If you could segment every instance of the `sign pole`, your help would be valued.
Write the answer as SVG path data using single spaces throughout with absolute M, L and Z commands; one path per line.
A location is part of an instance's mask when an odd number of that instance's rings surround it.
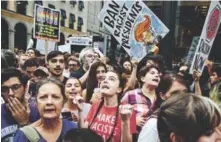
M 49 41 L 45 40 L 45 63 L 47 63 L 47 59 L 48 51 L 48 42 Z

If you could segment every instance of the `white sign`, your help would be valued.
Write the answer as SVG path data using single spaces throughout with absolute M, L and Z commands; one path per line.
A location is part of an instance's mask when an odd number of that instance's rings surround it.
M 58 50 L 62 52 L 67 52 L 71 54 L 71 45 L 69 44 L 64 44 L 66 45 L 62 45 L 58 46 Z
M 68 40 L 68 44 L 75 45 L 90 46 L 92 45 L 92 37 L 69 37 Z
M 114 36 L 119 43 L 125 50 L 130 56 L 135 58 L 139 61 L 145 56 L 152 46 L 150 45 L 156 44 L 170 31 L 158 18 L 142 1 L 117 1 L 111 0 L 113 1 L 106 1 L 106 2 L 98 17 L 99 19 L 113 36 Z
M 206 61 L 208 57 L 210 52 L 220 24 L 221 20 L 221 6 L 219 2 L 220 1 L 211 1 L 210 7 L 208 11 L 208 12 L 204 25 L 196 50 L 193 60 L 190 70 L 190 74 L 192 74 L 194 70 L 197 70 L 201 72 L 202 74 L 205 65 L 205 61 Z
M 45 43 L 46 41 L 45 40 L 37 39 L 36 48 L 41 54 L 45 55 Z M 55 46 L 55 42 L 51 41 L 47 41 L 48 45 L 48 53 L 54 50 Z

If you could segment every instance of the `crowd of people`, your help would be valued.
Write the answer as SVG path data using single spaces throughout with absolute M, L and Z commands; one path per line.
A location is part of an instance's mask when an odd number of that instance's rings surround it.
M 154 54 L 150 52 L 139 62 L 131 58 L 124 59 L 118 64 L 113 64 L 108 58 L 101 54 L 96 52 L 92 47 L 86 47 L 79 53 L 64 53 L 60 51 L 51 51 L 46 56 L 42 55 L 34 48 L 30 48 L 25 52 L 21 52 L 15 53 L 9 50 L 1 50 L 1 138 L 2 142 L 91 142 L 221 142 L 221 66 L 212 64 L 212 62 L 208 62 L 205 67 L 203 72 L 194 71 L 192 75 L 189 72 L 189 65 L 181 64 L 176 68 L 168 69 L 162 56 Z

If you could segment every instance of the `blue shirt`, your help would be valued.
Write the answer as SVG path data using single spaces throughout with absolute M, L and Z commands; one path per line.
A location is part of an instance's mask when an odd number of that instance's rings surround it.
M 13 138 L 13 136 L 18 129 L 19 129 L 19 125 L 18 124 L 11 114 L 11 112 L 6 108 L 6 104 L 2 104 L 1 107 L 1 141 L 4 142 L 12 142 Z M 40 115 L 36 105 L 29 104 L 30 109 L 30 113 L 29 122 L 32 123 L 36 121 L 40 118 Z
M 56 141 L 57 142 L 62 142 L 64 136 L 67 132 L 68 131 L 73 128 L 77 128 L 77 126 L 78 128 L 77 123 L 72 122 L 65 119 L 61 120 L 63 121 L 62 130 L 60 135 Z M 16 142 L 29 142 L 29 141 L 26 137 L 24 133 L 20 130 L 18 130 L 15 135 L 13 141 Z M 41 133 L 38 133 L 40 137 L 40 142 L 48 142 L 39 134 Z

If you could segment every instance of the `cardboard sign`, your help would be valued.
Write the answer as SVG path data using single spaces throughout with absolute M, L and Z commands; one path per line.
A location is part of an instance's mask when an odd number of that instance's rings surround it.
M 71 45 L 69 44 L 64 44 L 66 45 L 62 45 L 58 46 L 58 51 L 60 51 L 64 53 L 65 52 L 67 52 L 71 54 Z
M 204 25 L 197 47 L 193 60 L 190 70 L 190 74 L 192 74 L 194 70 L 197 70 L 201 72 L 201 74 L 203 70 L 205 65 L 205 61 L 206 61 L 208 57 L 210 52 L 220 24 L 221 20 L 221 6 L 219 2 L 220 1 L 211 1 L 210 7 L 208 11 L 208 12 Z
M 157 42 L 161 39 L 170 31 L 158 18 L 142 1 L 106 1 L 106 2 L 98 17 L 101 22 L 102 22 L 107 29 L 116 39 L 119 43 L 131 57 L 133 57 L 139 61 L 145 56 L 147 52 L 151 47 L 150 45 L 159 43 Z
M 48 41 L 38 39 L 36 45 L 36 49 L 43 55 L 47 55 L 47 54 L 55 49 L 55 42 L 51 41 L 49 41 L 47 42 Z M 45 43 L 46 41 L 47 44 L 47 48 L 48 48 L 46 52 Z
M 53 41 L 56 42 L 60 41 L 60 11 L 56 10 L 41 6 L 42 5 L 35 5 L 34 20 L 34 25 L 33 34 L 34 38 L 38 39 L 47 40 Z

